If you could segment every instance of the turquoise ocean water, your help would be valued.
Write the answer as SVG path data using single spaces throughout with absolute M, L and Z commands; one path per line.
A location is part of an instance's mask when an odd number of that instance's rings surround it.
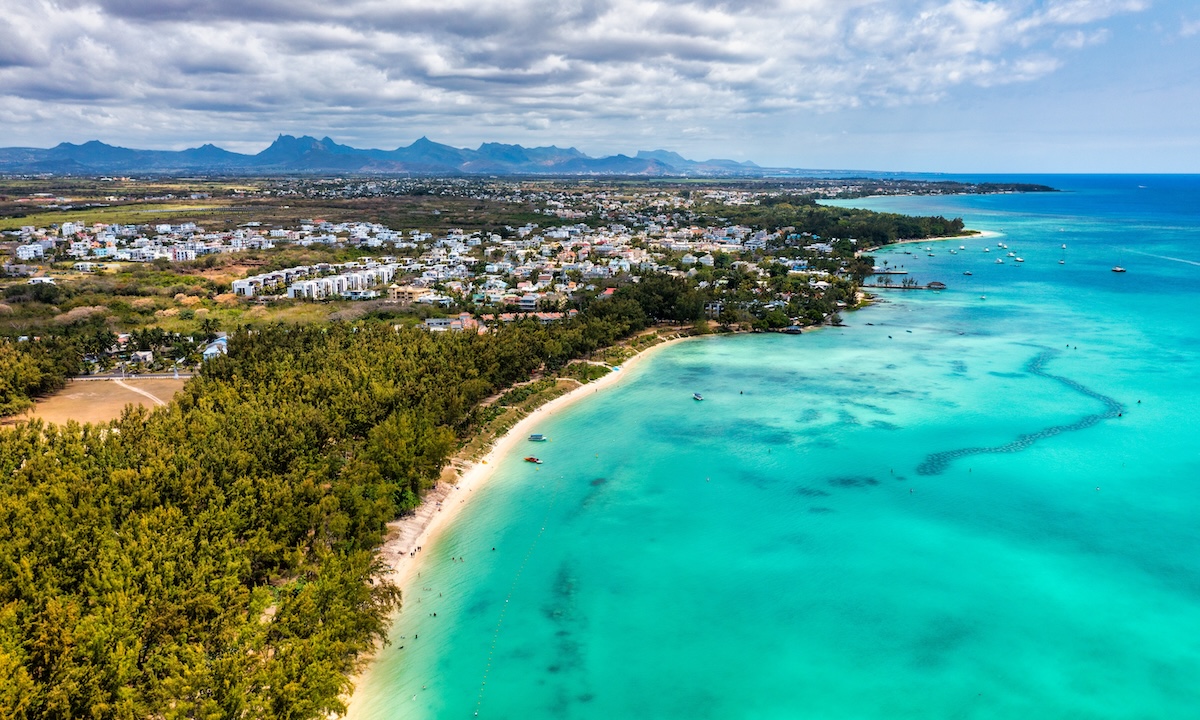
M 665 349 L 615 387 L 557 414 L 540 430 L 554 439 L 535 448 L 545 464 L 535 468 L 514 451 L 433 550 L 393 629 L 393 641 L 355 695 L 351 716 L 358 719 L 491 718 L 1200 718 L 1200 177 L 1032 177 L 1068 191 L 1056 194 L 872 199 L 855 203 L 875 209 L 965 217 L 969 227 L 1003 232 L 1005 237 L 895 247 L 879 254 L 922 280 L 949 284 L 944 293 L 885 291 L 886 303 L 846 316 L 848 326 L 799 336 L 764 335 L 698 339 Z M 1026 261 L 1016 265 L 997 239 Z

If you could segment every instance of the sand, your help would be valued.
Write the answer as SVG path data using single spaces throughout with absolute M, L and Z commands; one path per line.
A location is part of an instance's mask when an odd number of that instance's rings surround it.
M 460 466 L 461 475 L 456 482 L 442 482 L 427 494 L 415 512 L 389 523 L 387 536 L 379 551 L 381 558 L 391 570 L 382 576 L 405 592 L 425 553 L 432 547 L 441 531 L 452 523 L 480 487 L 491 477 L 499 460 L 524 440 L 549 417 L 584 398 L 622 382 L 633 366 L 660 349 L 689 338 L 673 338 L 659 343 L 638 353 L 607 375 L 570 391 L 538 407 L 495 441 L 485 456 L 478 462 Z M 367 664 L 359 674 L 351 679 L 354 686 L 371 668 L 367 657 Z
M 183 387 L 187 378 L 154 378 L 148 379 L 126 378 L 109 380 L 72 380 L 61 390 L 48 397 L 37 400 L 33 408 L 16 416 L 4 419 L 4 424 L 39 418 L 47 422 L 62 425 L 72 420 L 82 423 L 100 423 L 118 419 L 126 406 L 132 404 L 153 408 L 167 404 L 176 392 Z
M 539 425 L 555 413 L 586 397 L 621 382 L 633 366 L 658 350 L 687 338 L 674 338 L 657 344 L 632 357 L 608 375 L 574 389 L 536 408 L 495 441 L 485 456 L 478 462 L 460 466 L 461 475 L 455 483 L 443 482 L 427 494 L 416 511 L 389 524 L 386 538 L 379 551 L 383 560 L 392 569 L 383 577 L 402 589 L 425 551 L 430 548 L 439 531 L 454 520 L 475 491 L 492 475 L 498 461 L 535 431 Z M 418 546 L 424 550 L 410 555 Z
M 964 244 L 969 241 L 1005 237 L 1004 233 L 991 230 L 976 230 L 966 229 L 964 232 L 972 233 L 967 235 L 959 235 L 918 239 L 906 239 L 900 240 L 870 249 L 870 251 L 877 250 L 886 247 L 901 245 L 920 244 L 951 241 L 959 241 Z

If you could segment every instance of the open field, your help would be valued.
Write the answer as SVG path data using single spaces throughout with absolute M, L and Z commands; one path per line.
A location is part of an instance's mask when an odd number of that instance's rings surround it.
M 30 225 L 43 227 L 68 221 L 130 224 L 195 222 L 212 231 L 227 230 L 253 220 L 267 226 L 295 226 L 303 220 L 354 221 L 379 222 L 398 229 L 420 228 L 431 232 L 452 228 L 497 230 L 504 225 L 518 226 L 528 222 L 562 224 L 559 219 L 534 213 L 533 204 L 430 194 L 399 194 L 376 197 L 308 197 L 290 194 L 276 196 L 269 193 L 278 183 L 268 178 L 218 181 L 195 179 L 103 182 L 89 178 L 0 179 L 0 231 Z M 105 203 L 108 207 L 62 209 L 37 207 L 46 201 L 34 197 L 39 193 L 64 198 L 68 204 Z M 210 193 L 211 199 L 186 200 L 191 193 Z
M 50 423 L 63 424 L 71 420 L 83 423 L 100 423 L 119 418 L 126 405 L 133 404 L 151 407 L 166 404 L 185 383 L 186 379 L 126 379 L 122 381 L 70 381 L 64 389 L 49 397 L 37 401 L 34 407 L 19 416 L 4 418 L 3 424 L 12 424 L 17 421 L 38 418 Z
M 178 217 L 202 217 L 220 210 L 222 206 L 213 204 L 147 203 L 138 203 L 66 210 L 44 210 L 40 208 L 29 208 L 33 211 L 21 217 L 10 217 L 0 218 L 0 230 L 18 229 L 23 226 L 45 227 L 51 224 L 69 221 L 80 222 L 90 225 L 96 223 L 115 224 L 142 224 L 162 222 L 169 222 Z

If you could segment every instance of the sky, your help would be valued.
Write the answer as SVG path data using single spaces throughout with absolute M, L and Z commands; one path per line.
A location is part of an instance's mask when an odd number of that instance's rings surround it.
M 465 148 L 488 142 L 573 146 L 594 156 L 665 148 L 695 159 L 720 157 L 785 167 L 964 172 L 1200 172 L 1200 2 L 1190 0 L 567 0 L 0 0 L 0 146 L 45 146 L 96 139 L 130 148 L 181 149 L 210 142 L 238 152 L 258 152 L 280 134 L 326 136 L 356 147 L 396 148 L 422 136 Z

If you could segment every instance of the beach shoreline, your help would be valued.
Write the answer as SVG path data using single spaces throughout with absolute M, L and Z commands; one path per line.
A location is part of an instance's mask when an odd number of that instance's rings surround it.
M 467 505 L 475 490 L 480 489 L 493 474 L 499 461 L 548 418 L 583 399 L 620 383 L 633 367 L 658 350 L 692 338 L 686 336 L 666 339 L 639 352 L 601 378 L 582 385 L 537 407 L 494 441 L 484 457 L 477 461 L 459 466 L 460 476 L 454 482 L 441 482 L 428 492 L 415 511 L 389 523 L 386 537 L 378 552 L 380 558 L 390 570 L 380 577 L 400 588 L 403 598 L 425 555 L 442 531 L 449 527 Z M 361 667 L 350 679 L 355 690 L 370 673 L 378 648 L 374 652 L 360 659 Z M 349 707 L 353 697 L 353 690 L 345 699 Z
M 926 238 L 920 239 L 909 239 L 899 240 L 869 249 L 873 251 L 895 246 L 938 242 L 975 240 L 1005 237 L 1004 233 L 992 230 L 980 230 L 966 229 L 970 234 Z

